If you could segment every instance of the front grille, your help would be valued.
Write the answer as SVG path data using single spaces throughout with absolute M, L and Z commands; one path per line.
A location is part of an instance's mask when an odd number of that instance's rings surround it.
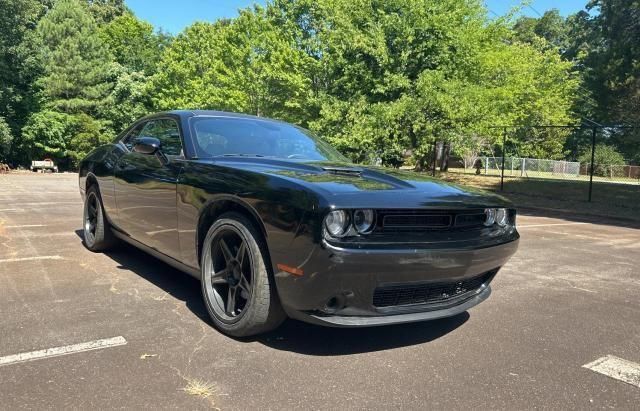
M 445 228 L 451 225 L 451 215 L 417 215 L 387 215 L 383 217 L 383 225 L 385 229 L 422 228 Z
M 485 218 L 484 210 L 438 211 L 414 210 L 379 210 L 377 232 L 414 232 L 439 231 L 453 229 L 463 229 L 482 228 Z
M 380 308 L 385 307 L 399 306 L 415 304 L 432 304 L 444 302 L 450 299 L 472 293 L 490 282 L 497 271 L 496 269 L 465 280 L 454 282 L 438 282 L 404 285 L 392 285 L 379 287 L 374 290 L 373 305 Z

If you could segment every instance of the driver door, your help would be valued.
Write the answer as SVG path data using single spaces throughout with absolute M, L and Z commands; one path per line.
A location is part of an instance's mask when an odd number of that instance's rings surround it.
M 161 144 L 159 152 L 152 154 L 144 154 L 134 151 L 135 138 L 124 143 L 129 150 L 120 158 L 115 171 L 115 193 L 119 227 L 134 239 L 164 254 L 176 259 L 180 258 L 176 203 L 177 183 L 184 159 L 179 125 L 173 118 L 160 118 L 146 121 L 136 137 L 153 137 L 158 139 Z

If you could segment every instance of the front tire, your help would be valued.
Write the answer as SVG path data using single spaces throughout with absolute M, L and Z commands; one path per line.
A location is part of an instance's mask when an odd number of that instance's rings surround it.
M 286 317 L 278 299 L 273 279 L 267 268 L 266 249 L 261 237 L 252 223 L 242 215 L 235 213 L 225 213 L 209 229 L 203 244 L 201 263 L 201 279 L 203 298 L 208 311 L 216 327 L 224 333 L 236 337 L 244 337 L 261 333 L 277 328 Z
M 108 250 L 114 246 L 116 242 L 105 214 L 99 194 L 97 186 L 93 185 L 87 191 L 85 199 L 83 215 L 83 222 L 84 244 L 91 251 L 96 252 Z

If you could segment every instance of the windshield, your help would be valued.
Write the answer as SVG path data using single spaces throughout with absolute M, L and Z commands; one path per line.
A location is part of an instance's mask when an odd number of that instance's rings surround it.
M 203 117 L 192 117 L 192 128 L 194 132 L 195 142 L 198 157 L 203 158 L 222 156 L 247 156 L 268 157 L 308 161 L 333 161 L 348 162 L 348 160 L 327 143 L 304 129 L 285 123 L 267 120 L 248 118 L 220 117 Z

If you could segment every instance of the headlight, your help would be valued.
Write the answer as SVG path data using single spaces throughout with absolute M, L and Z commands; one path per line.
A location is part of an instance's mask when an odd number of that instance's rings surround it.
M 375 214 L 373 210 L 367 209 L 361 210 L 355 210 L 353 213 L 353 224 L 357 232 L 361 234 L 366 234 L 371 232 L 374 227 L 375 218 Z
M 484 225 L 487 226 L 491 226 L 495 223 L 496 219 L 496 209 L 490 208 L 486 209 L 485 210 L 485 218 Z
M 332 236 L 336 237 L 340 237 L 344 236 L 348 229 L 349 225 L 349 220 L 348 215 L 345 211 L 341 210 L 335 210 L 337 211 L 332 211 L 326 216 L 324 221 L 325 227 L 328 233 Z
M 503 227 L 509 224 L 509 215 L 508 210 L 504 208 L 501 208 L 497 210 L 495 218 L 495 222 L 500 226 Z

